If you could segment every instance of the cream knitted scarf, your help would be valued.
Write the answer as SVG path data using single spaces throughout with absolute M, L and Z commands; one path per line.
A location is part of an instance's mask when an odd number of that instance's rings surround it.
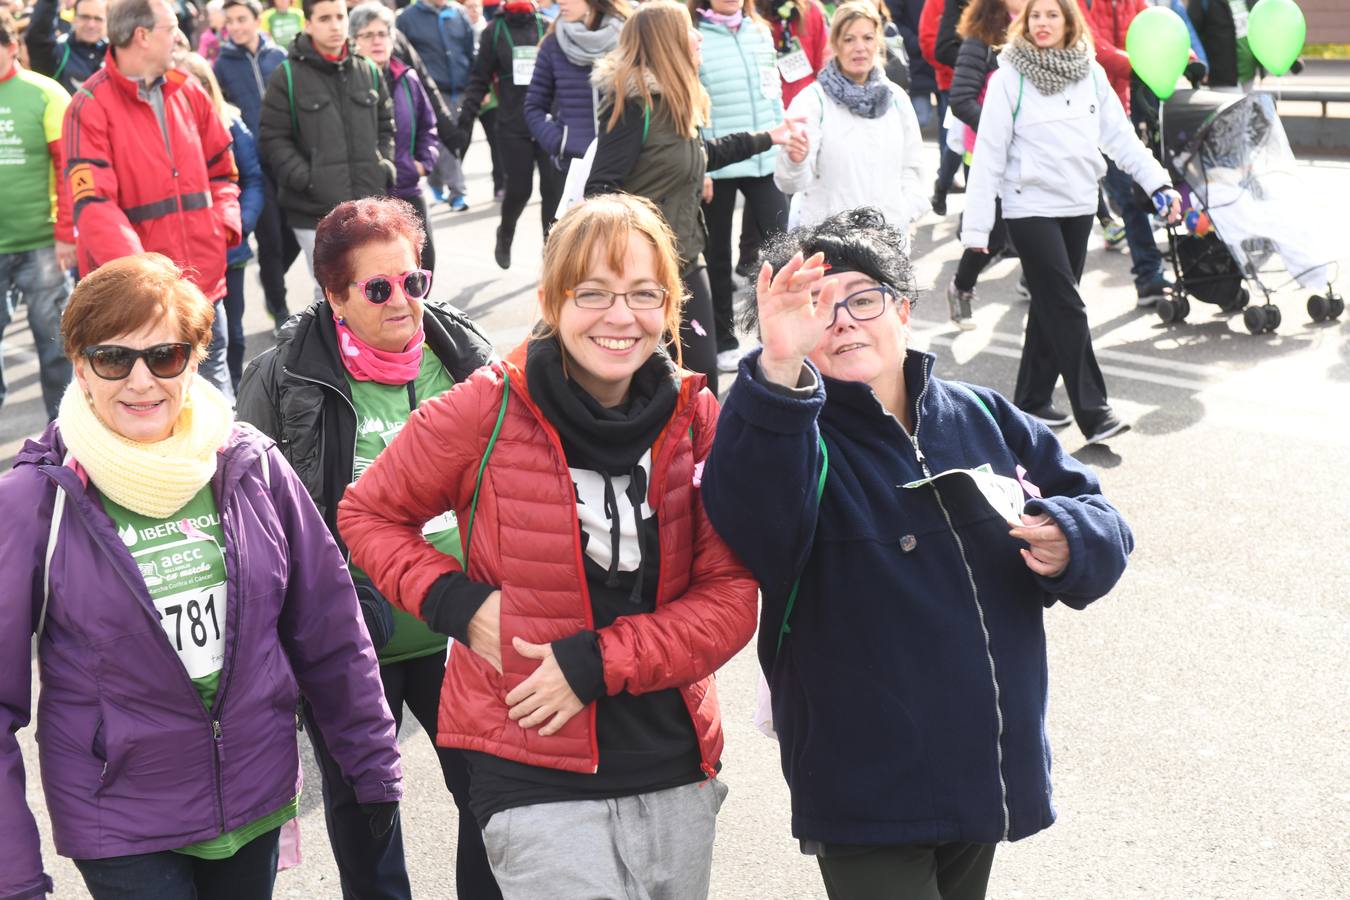
M 71 383 L 59 408 L 59 429 L 68 449 L 101 493 L 123 507 L 145 516 L 163 520 L 179 510 L 208 483 L 217 470 L 216 453 L 227 442 L 234 418 L 224 395 L 198 375 L 193 377 L 172 435 L 154 444 L 135 442 L 113 432 L 97 416 L 77 381 Z
M 1073 48 L 1039 48 L 1021 36 L 1003 50 L 1003 55 L 1017 72 L 1031 82 L 1042 94 L 1047 96 L 1059 93 L 1071 84 L 1088 77 L 1092 60 L 1091 52 L 1086 41 L 1081 41 Z

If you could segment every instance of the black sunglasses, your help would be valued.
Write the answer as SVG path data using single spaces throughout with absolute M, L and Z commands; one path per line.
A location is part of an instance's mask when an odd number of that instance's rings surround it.
M 399 275 L 378 274 L 357 282 L 349 282 L 350 286 L 355 286 L 365 299 L 373 304 L 382 304 L 391 299 L 394 283 L 401 283 L 404 294 L 411 299 L 421 299 L 429 295 L 431 284 L 432 274 L 429 270 L 415 269 Z
M 96 376 L 106 380 L 122 380 L 129 376 L 137 361 L 143 358 L 150 373 L 157 378 L 166 379 L 177 377 L 184 372 L 191 358 L 192 345 L 188 341 L 158 344 L 139 350 L 118 345 L 97 345 L 84 349 L 83 354 Z

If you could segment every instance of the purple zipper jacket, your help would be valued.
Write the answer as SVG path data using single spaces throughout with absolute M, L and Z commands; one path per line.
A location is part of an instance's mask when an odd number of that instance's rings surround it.
M 405 199 L 415 198 L 421 194 L 420 181 L 414 162 L 420 162 L 428 173 L 433 169 L 439 156 L 437 128 L 435 114 L 424 88 L 415 71 L 397 59 L 391 58 L 386 73 L 390 93 L 393 99 L 396 137 L 395 162 L 397 181 L 389 194 Z
M 50 572 L 50 601 L 39 649 L 41 689 L 36 717 L 42 780 L 57 852 L 72 858 L 104 858 L 176 849 L 238 827 L 280 808 L 294 796 L 298 774 L 297 703 L 302 693 L 311 705 L 326 741 L 362 804 L 401 799 L 401 766 L 394 725 L 382 688 L 377 663 L 342 556 L 302 484 L 272 442 L 248 426 L 239 426 L 221 452 L 212 485 L 224 528 L 228 587 L 224 663 L 214 707 L 207 711 L 165 635 L 137 568 L 95 495 L 72 468 L 60 466 L 65 450 L 56 424 L 25 444 L 11 471 L 0 477 L 0 512 L 9 524 L 0 530 L 0 847 L 0 898 L 38 897 L 52 886 L 42 867 L 37 826 L 24 798 L 24 768 L 15 734 L 30 719 L 30 644 L 42 607 L 44 563 L 56 489 L 66 490 L 67 500 Z M 267 453 L 271 479 L 264 477 L 260 456 Z

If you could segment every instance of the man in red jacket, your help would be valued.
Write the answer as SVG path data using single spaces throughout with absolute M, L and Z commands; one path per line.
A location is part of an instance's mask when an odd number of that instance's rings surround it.
M 217 305 L 211 350 L 199 370 L 228 396 L 233 396 L 225 360 L 226 343 L 221 302 L 225 294 L 226 249 L 239 243 L 241 232 L 239 193 L 230 137 L 204 91 L 186 74 L 171 67 L 177 18 L 166 0 L 113 0 L 108 9 L 109 51 L 105 67 L 86 81 L 69 106 L 63 124 L 65 171 L 75 222 L 78 265 L 82 276 L 110 260 L 145 251 L 161 252 L 189 273 L 190 279 Z

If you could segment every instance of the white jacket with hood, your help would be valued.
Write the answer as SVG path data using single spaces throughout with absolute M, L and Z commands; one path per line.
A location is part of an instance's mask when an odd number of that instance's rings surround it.
M 1166 171 L 1142 144 L 1101 66 L 1092 61 L 1090 75 L 1052 95 L 1045 95 L 1000 56 L 1000 66 L 988 82 L 970 172 L 961 238 L 964 247 L 986 248 L 994 220 L 994 198 L 1001 197 L 1003 218 L 1070 217 L 1091 214 L 1097 211 L 1098 183 L 1108 170 L 1102 152 L 1151 194 L 1170 183 Z
M 892 93 L 891 108 L 876 120 L 861 117 L 826 96 L 818 84 L 798 92 L 786 113 L 789 118 L 801 117 L 809 142 L 808 154 L 801 163 L 793 163 L 786 152 L 778 153 L 774 174 L 776 186 L 785 193 L 794 194 L 794 213 L 790 227 L 815 224 L 833 214 L 861 206 L 879 207 L 889 224 L 903 231 L 930 208 L 923 178 L 924 143 L 909 97 L 895 83 L 885 81 Z

